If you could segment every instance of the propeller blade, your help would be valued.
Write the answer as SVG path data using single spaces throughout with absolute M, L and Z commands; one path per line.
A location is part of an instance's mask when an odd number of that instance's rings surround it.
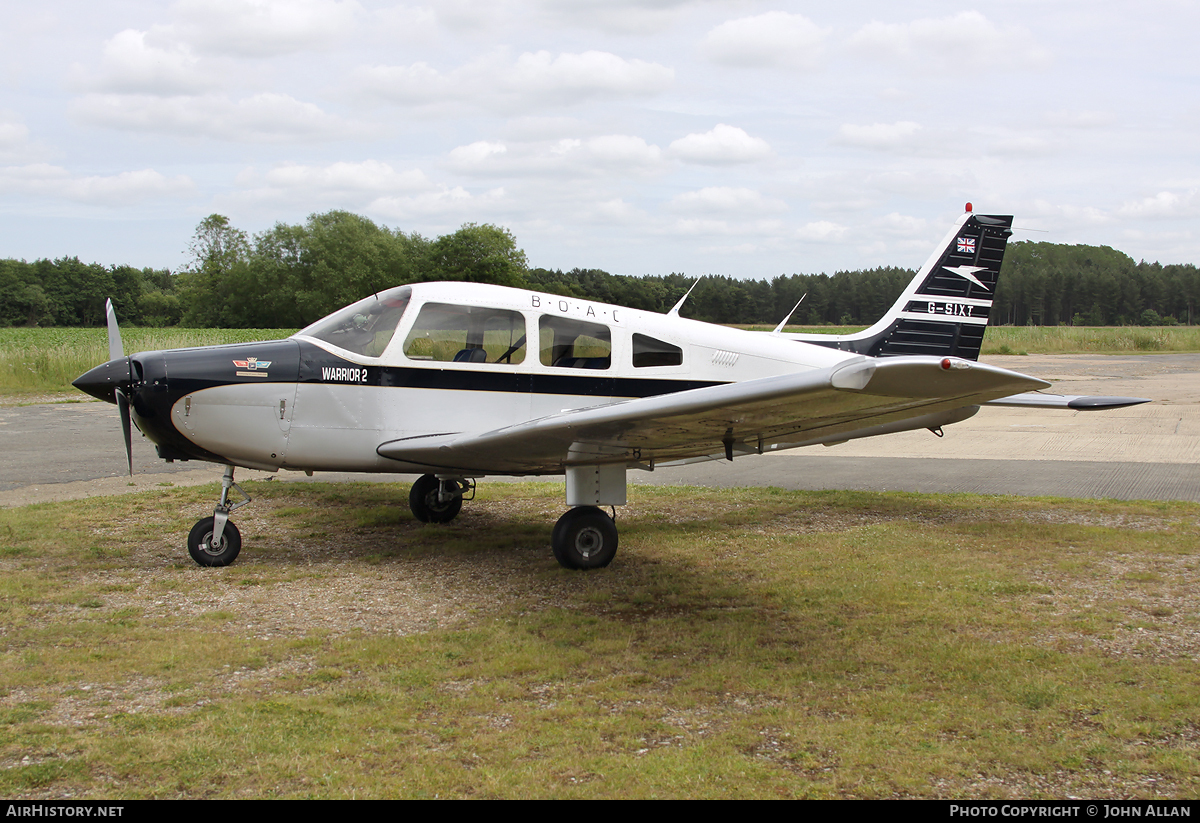
M 131 421 L 129 402 L 123 390 L 117 387 L 114 392 L 119 410 L 124 438 L 130 477 L 133 477 L 132 466 Z
M 109 353 L 109 360 L 115 360 L 124 357 L 124 351 L 119 329 L 116 318 L 115 311 L 111 299 L 106 300 L 106 319 L 108 335 Z

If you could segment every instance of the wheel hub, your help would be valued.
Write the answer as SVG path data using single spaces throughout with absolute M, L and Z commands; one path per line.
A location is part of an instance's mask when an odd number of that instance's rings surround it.
M 576 548 L 585 560 L 589 558 L 591 553 L 603 547 L 603 537 L 597 529 L 589 527 L 580 531 L 576 538 L 575 542 Z

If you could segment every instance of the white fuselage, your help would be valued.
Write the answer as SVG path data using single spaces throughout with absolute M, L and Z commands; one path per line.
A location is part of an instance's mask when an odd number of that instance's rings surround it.
M 366 356 L 303 333 L 290 338 L 301 347 L 301 376 L 294 382 L 232 382 L 193 392 L 175 401 L 171 420 L 188 440 L 239 465 L 268 469 L 381 472 L 414 472 L 421 468 L 378 456 L 375 448 L 387 441 L 432 434 L 488 432 L 571 409 L 618 403 L 631 397 L 670 393 L 707 384 L 728 383 L 833 366 L 858 355 L 769 335 L 568 297 L 486 285 L 459 283 L 412 284 L 411 298 L 387 346 L 376 356 Z M 520 316 L 530 341 L 537 341 L 540 327 L 568 320 L 607 328 L 611 347 L 607 368 L 573 368 L 549 362 L 530 344 L 519 362 L 456 362 L 413 356 L 404 349 L 423 306 L 429 303 L 499 311 Z M 635 333 L 679 349 L 678 364 L 635 365 Z M 312 351 L 329 357 L 306 376 L 303 364 Z

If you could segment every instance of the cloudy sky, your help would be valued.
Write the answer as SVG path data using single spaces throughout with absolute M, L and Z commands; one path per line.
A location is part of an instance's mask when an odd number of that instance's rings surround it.
M 881 265 L 918 266 L 968 199 L 982 212 L 1016 214 L 1017 239 L 1112 245 L 1137 259 L 1200 263 L 1200 57 L 1200 4 L 1192 0 L 1121 3 L 1102 0 L 997 0 L 984 4 L 937 2 L 758 2 L 751 0 L 438 0 L 408 4 L 369 0 L 108 0 L 101 2 L 0 0 L 0 258 L 79 256 L 86 261 L 178 268 L 198 220 L 215 211 L 251 233 L 338 207 L 406 231 L 437 236 L 470 221 L 510 227 L 536 267 L 596 267 L 622 274 L 682 272 L 755 278 Z

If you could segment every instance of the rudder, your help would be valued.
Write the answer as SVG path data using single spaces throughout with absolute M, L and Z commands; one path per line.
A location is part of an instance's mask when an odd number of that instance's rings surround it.
M 977 361 L 993 303 L 1003 255 L 1011 232 L 1012 216 L 982 215 L 966 212 L 886 314 L 868 330 L 851 335 L 786 335 L 792 339 L 872 356 L 922 355 L 958 357 Z

